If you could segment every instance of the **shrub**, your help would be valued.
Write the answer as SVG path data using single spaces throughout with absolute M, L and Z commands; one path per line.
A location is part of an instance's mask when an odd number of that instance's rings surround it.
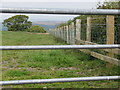
M 32 27 L 27 31 L 32 32 L 37 32 L 42 33 L 46 33 L 46 32 L 43 27 L 36 25 L 32 25 Z

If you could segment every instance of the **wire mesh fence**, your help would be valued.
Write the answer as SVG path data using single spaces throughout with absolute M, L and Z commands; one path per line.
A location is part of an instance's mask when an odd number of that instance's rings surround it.
M 120 44 L 120 16 L 115 16 L 115 44 Z
M 86 40 L 86 33 L 87 35 L 86 31 L 87 23 L 86 25 L 87 19 L 85 20 L 86 19 L 82 20 L 81 25 L 81 40 Z
M 106 17 L 101 17 L 103 18 L 96 18 L 92 19 L 91 33 L 91 42 L 97 43 L 100 44 L 106 44 L 106 37 L 107 39 L 106 32 Z
M 119 44 L 120 36 L 119 28 L 120 28 L 119 20 L 119 16 L 115 16 L 107 15 L 108 16 L 102 15 L 98 15 L 100 16 L 85 16 L 85 17 L 81 19 L 77 19 L 73 22 L 67 26 L 69 26 L 69 27 L 68 33 L 64 34 L 67 35 L 65 38 L 69 37 L 68 38 L 68 44 L 75 44 L 90 45 L 107 44 Z M 108 59 L 108 63 L 110 58 L 113 60 L 112 62 L 110 61 L 112 64 L 114 60 L 115 61 L 119 62 L 120 60 L 119 61 L 120 57 L 120 54 L 119 56 L 120 49 L 110 49 L 102 50 L 104 49 L 97 50 L 99 49 L 95 50 L 97 49 L 90 49 L 92 50 L 88 50 L 87 53 L 89 53 L 90 54 L 95 52 L 95 54 L 93 56 L 103 60 L 107 58 L 106 57 L 111 57 Z M 104 55 L 104 58 L 102 58 L 103 56 L 101 55 Z M 62 37 L 63 40 L 64 40 L 64 37 Z M 86 51 L 82 50 L 82 51 L 86 52 Z M 63 34 L 62 32 L 61 34 Z M 60 37 L 58 37 L 60 38 L 62 38 Z M 66 30 L 65 31 L 66 33 Z M 97 54 L 98 53 L 100 54 Z

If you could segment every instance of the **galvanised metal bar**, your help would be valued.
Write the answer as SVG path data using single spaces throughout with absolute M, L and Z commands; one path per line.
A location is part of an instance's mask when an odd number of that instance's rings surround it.
M 120 44 L 114 45 L 116 44 L 112 45 L 47 45 L 33 46 L 0 46 L 0 50 L 41 50 L 54 49 L 109 49 L 116 48 L 120 48 Z
M 67 14 L 71 15 L 69 14 L 74 15 L 120 15 L 119 11 L 120 13 L 120 10 L 116 9 L 75 9 L 77 10 L 73 9 L 75 10 L 71 9 L 27 9 L 13 8 L 0 8 L 1 13 L 19 13 L 34 14 Z
M 92 81 L 105 80 L 119 80 L 120 78 L 120 76 L 100 76 L 96 77 L 84 77 L 70 78 L 63 78 L 49 79 L 40 79 L 26 80 L 21 80 L 7 81 L 0 81 L 0 85 L 10 85 L 23 84 L 31 84 L 44 83 L 50 83 L 63 82 L 73 82 L 86 81 Z

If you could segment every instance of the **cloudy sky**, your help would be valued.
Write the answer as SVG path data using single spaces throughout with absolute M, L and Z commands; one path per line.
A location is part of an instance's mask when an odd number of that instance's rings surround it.
M 97 5 L 98 2 L 102 2 L 101 3 L 105 1 L 106 0 L 4 0 L 0 1 L 2 2 L 2 8 L 56 8 L 60 9 L 58 8 L 63 9 L 95 9 Z M 41 14 L 43 15 L 37 15 L 27 14 L 30 18 L 31 21 L 66 21 L 73 18 L 74 17 L 76 17 L 76 15 L 47 15 Z M 2 19 L 0 19 L 0 21 L 2 21 L 7 18 L 12 16 L 16 14 L 2 14 Z
M 83 2 L 83 0 L 2 0 L 2 2 Z M 84 0 L 84 2 L 89 2 L 87 1 L 91 2 L 95 2 L 98 1 L 96 2 L 101 1 L 105 1 L 103 0 Z M 107 0 L 107 1 L 108 1 L 109 0 Z

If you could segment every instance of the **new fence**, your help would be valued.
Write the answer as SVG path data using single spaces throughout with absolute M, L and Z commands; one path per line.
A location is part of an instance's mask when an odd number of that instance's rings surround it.
M 111 44 L 113 44 L 113 39 L 114 35 L 113 36 L 114 31 L 113 26 L 109 25 L 109 23 L 113 23 L 113 19 L 110 18 L 111 17 L 113 18 L 113 16 L 108 17 L 108 24 L 107 22 L 108 28 L 107 27 L 108 33 L 107 39 L 111 39 L 112 41 L 108 40 L 107 44 L 109 44 L 109 45 L 98 45 L 95 43 L 91 42 L 91 19 L 89 16 L 87 19 L 86 36 L 83 38 L 84 40 L 81 39 L 81 36 L 83 36 L 86 34 L 81 34 L 81 20 L 76 20 L 76 29 L 73 28 L 75 28 L 75 24 L 73 23 L 70 24 L 72 25 L 61 27 L 62 28 L 58 28 L 51 30 L 50 29 L 50 33 L 56 37 L 63 39 L 65 42 L 66 40 L 68 44 L 73 44 L 71 45 L 58 45 L 36 46 L 0 46 L 0 50 L 29 50 L 35 50 L 40 49 L 38 50 L 45 49 L 106 49 L 105 51 L 109 52 L 111 57 L 113 54 L 119 54 L 120 49 L 116 49 L 119 48 L 120 48 L 120 45 L 118 44 L 110 45 Z M 37 14 L 69 14 L 76 15 L 74 14 L 81 15 L 79 14 L 88 15 L 118 15 L 120 14 L 119 12 L 120 10 L 84 10 L 71 10 L 47 9 L 18 9 L 4 8 L 0 8 L 0 9 L 2 12 L 3 13 L 20 13 Z M 42 83 L 47 83 L 64 82 L 69 82 L 86 81 L 103 80 L 116 80 L 120 79 L 120 76 L 102 76 L 98 77 L 84 77 L 72 78 L 68 78 L 50 79 L 46 79 L 28 80 L 23 80 L 5 81 L 0 81 L 0 85 L 8 85 L 25 84 Z M 104 59 L 107 58 L 105 59 L 109 62 L 114 62 L 112 63 L 117 64 L 119 63 L 118 59 L 113 58 L 105 56 L 104 55 L 101 57 L 101 54 L 96 53 L 91 51 L 85 50 L 80 50 L 89 53 L 94 56 L 100 57 Z M 89 44 L 87 45 L 72 45 L 74 44 Z M 113 50 L 107 50 L 111 48 L 111 49 L 116 48 Z M 112 34 L 110 32 L 112 29 Z M 112 35 L 112 39 L 110 36 Z M 86 38 L 87 41 L 85 41 Z M 95 45 L 90 45 L 93 44 Z M 112 55 L 111 54 L 112 52 Z
M 101 45 L 110 44 L 119 44 L 120 38 L 120 34 L 119 30 L 120 26 L 120 23 L 115 23 L 116 21 L 114 20 L 120 19 L 120 17 L 111 15 L 106 15 L 108 16 L 101 16 L 98 18 L 92 17 L 88 17 L 85 19 L 76 19 L 76 21 L 71 23 L 70 25 L 67 25 L 50 30 L 50 33 L 54 35 L 55 37 L 60 38 L 65 41 L 69 44 L 75 45 L 96 45 L 103 44 Z M 102 49 L 98 50 L 94 49 L 90 50 L 87 49 L 83 50 L 79 50 L 81 51 L 90 54 L 95 57 L 99 59 L 103 60 L 116 65 L 120 65 L 120 49 Z

